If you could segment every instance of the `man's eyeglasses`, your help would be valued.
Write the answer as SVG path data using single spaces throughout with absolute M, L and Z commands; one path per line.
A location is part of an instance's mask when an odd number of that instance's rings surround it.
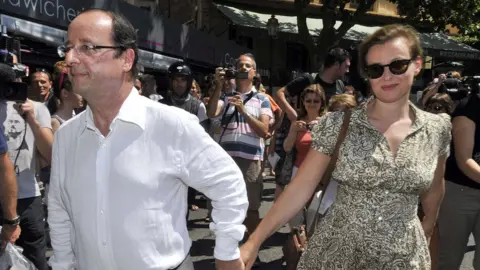
M 61 45 L 57 48 L 57 52 L 60 57 L 65 57 L 68 52 L 73 49 L 78 55 L 88 55 L 86 56 L 92 55 L 101 49 L 125 49 L 125 47 L 121 46 L 111 46 L 95 45 L 84 44 L 75 46 L 67 45 Z
M 413 60 L 411 59 L 404 59 L 402 60 L 397 60 L 393 61 L 389 64 L 385 65 L 377 64 L 368 65 L 365 69 L 366 75 L 371 79 L 377 79 L 381 77 L 384 73 L 384 67 L 388 67 L 391 73 L 395 75 L 401 75 L 405 73 L 407 71 L 410 64 Z

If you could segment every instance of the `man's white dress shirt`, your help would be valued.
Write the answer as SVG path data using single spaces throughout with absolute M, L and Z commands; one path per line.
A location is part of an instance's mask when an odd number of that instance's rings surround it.
M 117 270 L 170 269 L 179 265 L 189 253 L 191 243 L 186 224 L 188 186 L 195 188 L 212 200 L 213 207 L 211 228 L 216 234 L 215 258 L 221 260 L 233 260 L 240 257 L 238 243 L 243 237 L 246 228 L 242 225 L 248 206 L 246 188 L 241 171 L 227 153 L 211 139 L 199 124 L 196 116 L 177 108 L 160 104 L 139 95 L 133 88 L 111 125 L 109 134 L 105 137 L 95 127 L 90 108 L 63 124 L 55 135 L 49 196 L 49 225 L 54 254 L 50 262 L 54 270 L 66 269 L 95 270 Z

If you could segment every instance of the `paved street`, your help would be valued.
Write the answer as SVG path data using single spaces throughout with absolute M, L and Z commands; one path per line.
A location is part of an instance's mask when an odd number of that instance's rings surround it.
M 213 248 L 214 242 L 214 238 L 208 227 L 208 223 L 203 221 L 207 214 L 206 207 L 201 200 L 200 204 L 201 209 L 197 211 L 192 211 L 190 215 L 190 235 L 194 242 L 191 252 L 195 263 L 195 269 L 202 270 L 214 270 Z M 282 266 L 282 252 L 281 248 L 286 239 L 288 231 L 284 226 L 280 231 L 274 234 L 264 245 L 259 256 L 262 263 L 257 269 L 262 270 L 274 270 L 285 269 Z M 263 201 L 260 213 L 263 217 L 272 204 L 275 187 L 273 180 L 268 178 L 265 182 Z M 471 236 L 468 252 L 466 253 L 460 270 L 473 270 L 472 263 L 474 253 L 475 245 Z

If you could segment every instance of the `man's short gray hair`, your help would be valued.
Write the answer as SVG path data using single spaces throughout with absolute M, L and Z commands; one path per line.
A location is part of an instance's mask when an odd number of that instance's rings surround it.
M 250 53 L 246 53 L 242 54 L 237 58 L 236 63 L 238 69 L 238 67 L 239 59 L 243 56 L 245 56 L 249 58 L 253 61 L 253 67 L 256 71 L 257 64 L 256 66 L 256 61 L 254 55 Z

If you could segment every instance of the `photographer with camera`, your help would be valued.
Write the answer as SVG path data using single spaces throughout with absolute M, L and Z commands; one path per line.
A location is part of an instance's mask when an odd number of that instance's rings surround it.
M 0 135 L 0 191 L 1 197 L 0 201 L 2 206 L 3 218 L 0 242 L 0 254 L 8 242 L 13 243 L 18 239 L 21 231 L 19 224 L 20 220 L 17 214 L 17 197 L 18 189 L 13 166 L 8 154 L 8 148 L 5 137 L 3 133 L 3 128 L 0 128 L 2 132 Z
M 40 270 L 48 269 L 45 254 L 46 250 L 45 227 L 44 220 L 45 216 L 39 187 L 36 180 L 36 159 L 40 157 L 36 156 L 36 149 L 42 157 L 50 162 L 53 140 L 53 134 L 51 128 L 50 115 L 46 106 L 40 103 L 27 99 L 27 86 L 22 83 L 15 83 L 15 73 L 10 65 L 0 63 L 0 100 L 0 118 L 4 127 L 8 148 L 9 156 L 13 164 L 17 179 L 18 190 L 17 211 L 19 215 L 20 226 L 22 233 L 16 243 L 23 248 L 23 254 Z
M 208 117 L 212 118 L 222 116 L 221 121 L 222 131 L 219 139 L 219 143 L 232 157 L 243 173 L 244 179 L 246 183 L 249 202 L 249 206 L 246 219 L 244 223 L 249 233 L 253 232 L 259 222 L 259 210 L 261 202 L 263 187 L 262 171 L 261 171 L 265 145 L 264 140 L 267 136 L 269 132 L 269 123 L 272 118 L 272 112 L 270 103 L 268 97 L 263 94 L 257 92 L 253 84 L 254 79 L 256 75 L 256 63 L 253 55 L 249 54 L 242 54 L 237 61 L 237 70 L 233 72 L 222 68 L 216 68 L 216 87 L 214 92 L 209 101 L 207 113 Z M 226 94 L 224 100 L 219 101 L 221 93 L 225 80 L 236 78 L 237 89 L 230 94 Z

